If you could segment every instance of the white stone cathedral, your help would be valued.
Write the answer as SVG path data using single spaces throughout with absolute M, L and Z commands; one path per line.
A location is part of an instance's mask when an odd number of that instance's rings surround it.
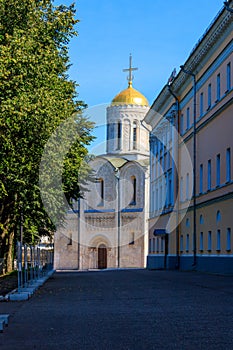
M 145 267 L 148 247 L 148 238 L 149 184 L 149 133 L 147 127 L 142 122 L 149 108 L 148 100 L 139 92 L 132 87 L 132 71 L 137 69 L 132 67 L 132 60 L 131 55 L 129 69 L 123 70 L 129 72 L 128 81 L 128 88 L 122 91 L 112 100 L 111 104 L 107 109 L 107 147 L 106 154 L 98 156 L 89 163 L 95 172 L 96 181 L 88 184 L 89 192 L 85 192 L 85 198 L 80 200 L 77 210 L 68 213 L 65 228 L 61 228 L 56 232 L 54 240 L 55 246 L 55 269 L 78 269 L 83 270 L 92 269 L 115 268 Z

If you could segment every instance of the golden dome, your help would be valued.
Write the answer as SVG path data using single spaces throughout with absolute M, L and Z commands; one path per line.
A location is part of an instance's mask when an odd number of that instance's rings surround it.
M 132 83 L 130 81 L 128 88 L 122 91 L 117 95 L 116 95 L 112 101 L 111 105 L 113 106 L 118 105 L 132 105 L 149 106 L 149 104 L 146 98 L 138 91 L 132 87 Z

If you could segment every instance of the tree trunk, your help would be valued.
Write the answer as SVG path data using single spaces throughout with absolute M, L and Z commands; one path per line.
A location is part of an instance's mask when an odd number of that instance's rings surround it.
M 6 254 L 6 272 L 11 272 L 13 269 L 13 252 L 14 236 L 14 231 L 13 231 L 9 233 L 8 238 L 8 244 Z

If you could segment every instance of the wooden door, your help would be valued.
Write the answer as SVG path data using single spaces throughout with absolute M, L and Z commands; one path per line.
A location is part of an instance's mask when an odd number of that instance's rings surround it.
M 104 245 L 100 245 L 98 248 L 98 267 L 99 269 L 103 269 L 107 268 L 107 249 Z

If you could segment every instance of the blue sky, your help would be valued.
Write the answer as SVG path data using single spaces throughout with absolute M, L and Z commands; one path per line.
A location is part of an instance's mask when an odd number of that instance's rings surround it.
M 185 62 L 193 47 L 222 7 L 223 0 L 146 0 L 142 1 L 136 0 L 78 0 L 75 2 L 77 10 L 76 16 L 81 22 L 77 25 L 79 36 L 70 42 L 70 58 L 72 66 L 69 72 L 71 79 L 76 81 L 80 85 L 78 89 L 79 98 L 89 105 L 91 115 L 97 105 L 104 105 L 110 102 L 118 92 L 127 87 L 126 74 L 121 70 L 128 67 L 129 54 L 132 53 L 133 59 L 133 65 L 139 68 L 135 75 L 133 86 L 145 95 L 151 105 L 175 67 L 179 71 L 179 66 Z M 54 4 L 69 4 L 73 1 L 63 0 L 55 0 Z M 101 123 L 105 120 L 100 118 L 97 123 Z M 99 119 L 94 115 L 93 119 Z

